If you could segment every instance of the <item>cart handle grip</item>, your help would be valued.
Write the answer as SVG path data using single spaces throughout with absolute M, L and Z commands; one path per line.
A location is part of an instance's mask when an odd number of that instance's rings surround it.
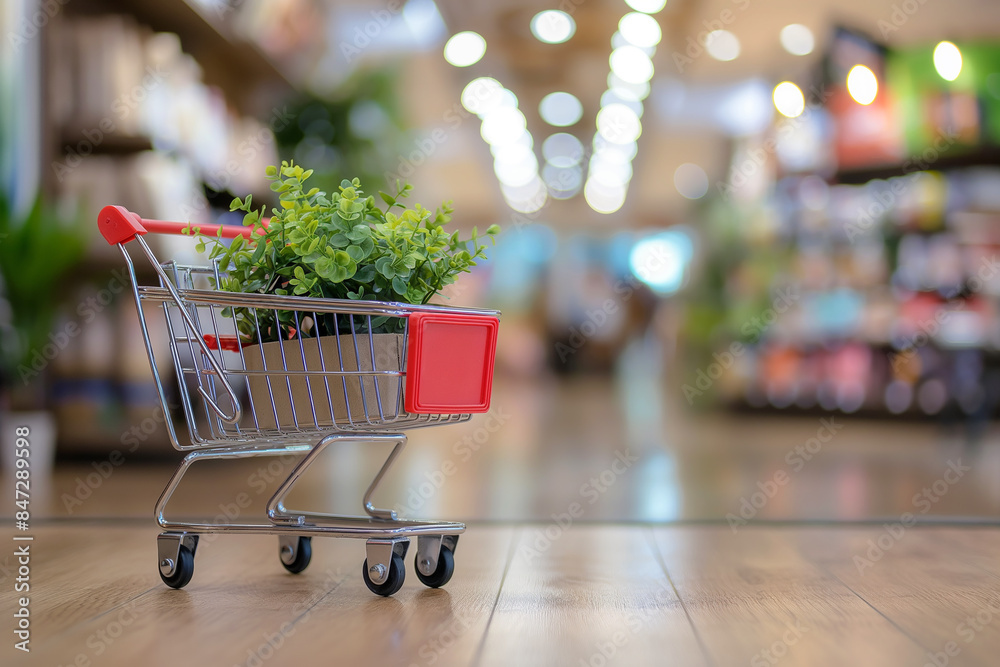
M 251 227 L 231 225 L 208 224 L 195 226 L 189 223 L 145 219 L 121 206 L 110 205 L 103 207 L 98 216 L 98 226 L 106 241 L 111 245 L 115 245 L 131 241 L 138 235 L 142 235 L 149 232 L 163 234 L 184 234 L 186 230 L 196 231 L 205 236 L 217 236 L 221 230 L 221 238 L 235 238 L 240 235 L 249 240 L 253 232 Z M 269 219 L 264 219 L 263 224 L 267 225 Z

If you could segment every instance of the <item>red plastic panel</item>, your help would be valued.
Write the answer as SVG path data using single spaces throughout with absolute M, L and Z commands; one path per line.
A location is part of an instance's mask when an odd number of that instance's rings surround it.
M 496 317 L 473 315 L 416 313 L 409 316 L 409 344 L 407 352 L 407 370 L 405 390 L 405 410 L 415 414 L 428 413 L 449 414 L 486 412 L 489 408 L 491 394 L 496 343 L 499 322 Z

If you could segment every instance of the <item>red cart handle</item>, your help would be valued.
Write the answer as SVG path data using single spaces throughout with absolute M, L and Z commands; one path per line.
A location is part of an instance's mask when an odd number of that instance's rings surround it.
M 102 234 L 111 246 L 131 241 L 138 235 L 142 235 L 148 232 L 166 234 L 182 234 L 189 228 L 197 229 L 203 236 L 216 236 L 221 228 L 222 238 L 234 238 L 240 235 L 249 240 L 252 233 L 252 228 L 233 225 L 223 225 L 213 224 L 193 226 L 189 223 L 174 222 L 145 219 L 121 206 L 110 205 L 103 207 L 98 216 L 98 226 Z M 262 221 L 267 225 L 268 219 Z

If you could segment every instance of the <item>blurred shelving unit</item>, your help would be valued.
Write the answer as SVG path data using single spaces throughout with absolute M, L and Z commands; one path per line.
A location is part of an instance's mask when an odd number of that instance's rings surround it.
M 717 243 L 702 303 L 715 303 L 715 310 L 698 304 L 691 310 L 711 324 L 697 334 L 716 333 L 700 359 L 702 376 L 686 385 L 691 400 L 710 395 L 730 407 L 791 413 L 832 411 L 876 417 L 929 418 L 980 423 L 1000 411 L 1000 73 L 1000 49 L 969 44 L 965 76 L 949 83 L 935 73 L 931 45 L 894 52 L 847 31 L 838 31 L 811 89 L 825 91 L 800 117 L 776 117 L 769 163 L 749 177 L 739 174 L 754 147 L 736 147 L 729 182 L 744 187 L 729 200 L 712 202 L 707 215 Z M 843 82 L 852 65 L 867 65 L 879 79 L 879 97 L 867 107 L 852 100 Z
M 81 209 L 90 220 L 104 204 L 117 203 L 150 217 L 204 223 L 222 214 L 211 203 L 231 199 L 230 192 L 256 193 L 255 200 L 269 201 L 270 193 L 262 173 L 278 157 L 271 126 L 297 88 L 290 77 L 252 39 L 242 34 L 237 22 L 243 3 L 166 0 L 75 0 L 64 5 L 43 32 L 42 128 L 42 186 L 47 197 Z M 142 445 L 132 456 L 168 454 L 169 448 L 131 302 L 123 297 L 127 280 L 120 254 L 100 238 L 94 225 L 87 258 L 67 287 L 68 304 L 61 321 L 82 323 L 80 338 L 54 360 L 49 373 L 51 403 L 59 424 L 61 455 L 103 455 L 133 441 L 138 426 Z M 176 240 L 150 237 L 158 256 L 183 259 L 190 246 Z M 153 280 L 149 267 L 139 267 L 145 279 Z

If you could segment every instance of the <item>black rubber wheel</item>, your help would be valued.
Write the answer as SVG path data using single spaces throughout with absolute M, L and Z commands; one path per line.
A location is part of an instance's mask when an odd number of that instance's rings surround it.
M 393 595 L 402 587 L 405 577 L 405 565 L 403 559 L 398 554 L 394 554 L 391 559 L 387 579 L 381 584 L 377 584 L 373 583 L 369 576 L 369 568 L 367 558 L 363 565 L 363 577 L 366 584 L 371 591 L 378 595 L 386 597 Z
M 168 586 L 175 589 L 180 589 L 187 585 L 192 579 L 194 571 L 194 554 L 185 546 L 181 544 L 178 554 L 178 561 L 171 576 L 167 577 L 160 572 L 161 580 Z
M 438 559 L 437 567 L 434 573 L 428 576 L 423 574 L 419 568 L 418 562 L 419 556 L 415 558 L 414 563 L 416 575 L 423 584 L 431 588 L 438 588 L 448 583 L 452 577 L 454 570 L 454 556 L 452 551 L 449 547 L 442 545 Z
M 282 560 L 281 562 L 287 571 L 293 574 L 298 574 L 304 571 L 310 563 L 311 559 L 311 536 L 299 536 L 296 549 L 296 557 L 292 564 L 287 564 Z

